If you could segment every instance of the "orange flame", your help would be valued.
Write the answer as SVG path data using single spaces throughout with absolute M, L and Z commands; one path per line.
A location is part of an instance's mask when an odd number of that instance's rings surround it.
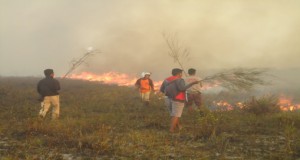
M 67 78 L 91 81 L 98 81 L 105 84 L 115 84 L 119 86 L 134 86 L 135 83 L 138 78 L 135 76 L 122 73 L 114 72 L 109 72 L 100 74 L 96 74 L 88 72 L 83 72 L 79 74 L 72 74 L 67 77 Z M 292 99 L 283 96 L 279 98 L 279 100 L 278 104 L 280 105 L 280 109 L 284 111 L 293 111 L 299 109 L 300 109 L 300 104 L 292 104 Z M 222 108 L 222 110 L 231 110 L 235 107 L 242 108 L 244 107 L 244 105 L 241 101 L 233 105 L 223 100 L 218 102 L 214 101 L 212 105 Z M 218 85 L 218 84 L 207 84 L 201 88 L 204 90 L 219 86 Z M 157 91 L 162 83 L 162 81 L 153 81 L 155 91 Z
M 300 109 L 300 104 L 293 104 L 292 102 L 292 98 L 283 97 L 283 96 L 279 98 L 278 103 L 279 106 L 282 111 L 294 111 Z M 230 103 L 223 100 L 219 100 L 221 101 L 213 101 L 213 105 L 217 107 L 221 110 L 232 110 L 234 107 L 241 108 L 241 109 L 244 108 L 244 103 L 240 102 L 238 102 L 234 104 L 230 104 Z
M 213 105 L 219 108 L 218 109 L 218 110 L 222 110 L 226 111 L 233 110 L 234 106 L 227 102 L 223 100 L 219 100 L 221 101 L 213 101 Z
M 79 74 L 72 74 L 66 78 L 75 79 L 91 81 L 97 81 L 101 82 L 105 84 L 115 84 L 119 86 L 133 86 L 137 80 L 138 78 L 132 75 L 124 74 L 126 73 L 110 72 L 100 74 L 96 74 L 88 72 L 83 72 Z M 157 90 L 161 84 L 163 82 L 161 81 L 153 81 L 155 90 Z
M 300 104 L 293 104 L 292 102 L 292 98 L 284 97 L 286 96 L 281 96 L 279 99 L 278 103 L 280 107 L 281 110 L 286 111 L 293 111 L 299 109 L 300 109 Z
M 87 72 L 83 72 L 79 74 L 72 74 L 66 78 L 75 79 L 77 79 L 91 81 L 97 81 L 101 82 L 105 84 L 115 84 L 121 86 L 129 86 L 134 84 L 137 79 L 138 78 L 130 77 L 129 75 L 116 72 L 109 72 L 98 75 L 93 73 Z

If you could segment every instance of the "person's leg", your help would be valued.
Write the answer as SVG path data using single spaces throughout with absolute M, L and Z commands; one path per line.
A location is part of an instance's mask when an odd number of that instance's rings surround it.
M 164 98 L 166 107 L 167 107 L 168 112 L 169 110 L 170 116 L 172 113 L 172 100 L 166 96 Z
M 141 101 L 143 104 L 144 106 L 145 104 L 145 93 L 141 92 L 140 93 Z
M 200 108 L 201 110 L 202 102 L 202 98 L 201 93 L 199 93 L 195 94 L 195 96 L 193 98 L 195 103 L 199 110 Z
M 182 128 L 182 126 L 180 122 L 180 119 L 178 118 L 177 126 L 176 126 L 178 130 L 181 130 Z
M 170 131 L 172 133 L 173 133 L 178 125 L 179 121 L 179 117 L 172 116 L 171 120 Z
M 171 118 L 172 116 L 171 121 L 170 132 L 175 132 L 173 131 L 177 128 L 180 129 L 182 128 L 180 124 L 180 117 L 181 117 L 184 106 L 184 102 L 182 102 L 172 101 L 172 109 Z
M 60 106 L 59 95 L 55 96 L 51 96 L 51 103 L 53 104 L 52 115 L 52 119 L 56 119 L 59 118 L 60 108 Z
M 146 106 L 148 106 L 150 101 L 150 90 L 149 92 L 145 92 L 144 95 L 144 102 Z
M 43 103 L 42 101 L 41 103 L 41 108 L 39 112 L 39 116 L 43 118 L 45 117 L 49 109 L 51 104 L 50 102 L 50 98 L 51 97 L 48 96 L 44 97 Z
M 187 100 L 186 105 L 188 109 L 189 112 L 192 112 L 194 110 L 192 106 L 193 104 L 192 94 L 187 94 Z
M 142 103 L 144 101 L 144 97 L 145 97 L 144 93 L 140 92 L 140 96 Z
M 205 116 L 209 110 L 204 106 L 203 105 L 201 93 L 197 93 L 199 94 L 196 94 L 194 98 L 196 106 L 197 106 L 199 110 L 200 116 Z

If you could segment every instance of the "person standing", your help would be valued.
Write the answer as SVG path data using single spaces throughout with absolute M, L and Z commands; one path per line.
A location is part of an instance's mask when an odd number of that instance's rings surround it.
M 147 106 L 149 105 L 150 99 L 150 95 L 151 91 L 154 91 L 154 87 L 152 79 L 150 79 L 150 77 L 151 73 L 147 72 L 142 72 L 141 76 L 143 76 L 137 80 L 135 84 L 135 85 L 139 90 L 140 96 L 143 103 Z
M 180 124 L 180 118 L 182 114 L 186 99 L 185 94 L 186 89 L 197 83 L 200 83 L 197 81 L 193 82 L 187 85 L 185 85 L 185 81 L 182 77 L 182 70 L 178 68 L 174 68 L 173 70 L 172 68 L 172 76 L 169 77 L 164 80 L 160 88 L 160 91 L 165 94 L 166 98 L 165 99 L 166 104 L 169 109 L 171 118 L 171 122 L 169 131 L 172 133 L 176 130 L 174 129 L 178 129 L 180 130 L 182 128 Z
M 54 73 L 53 69 L 45 69 L 44 72 L 45 78 L 44 78 L 38 82 L 37 89 L 38 92 L 42 98 L 41 101 L 41 108 L 39 112 L 39 116 L 44 119 L 48 111 L 52 104 L 52 119 L 56 119 L 59 118 L 60 110 L 60 101 L 59 96 L 60 84 L 58 80 L 54 79 Z
M 186 84 L 189 84 L 196 81 L 199 81 L 200 83 L 192 85 L 191 87 L 187 89 L 187 99 L 186 106 L 187 106 L 189 111 L 193 111 L 193 104 L 195 104 L 196 105 L 198 109 L 200 109 L 202 104 L 201 90 L 202 86 L 201 79 L 200 77 L 196 76 L 196 70 L 194 68 L 190 68 L 188 71 L 188 73 L 189 75 L 184 79 Z

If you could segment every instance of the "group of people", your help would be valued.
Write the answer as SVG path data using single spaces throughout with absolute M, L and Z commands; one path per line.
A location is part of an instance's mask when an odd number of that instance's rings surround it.
M 183 127 L 180 124 L 180 118 L 182 114 L 184 107 L 187 106 L 191 112 L 192 109 L 193 111 L 193 104 L 194 102 L 199 109 L 202 105 L 201 94 L 200 90 L 202 86 L 201 80 L 200 78 L 196 76 L 196 70 L 192 68 L 188 70 L 188 74 L 190 74 L 184 79 L 182 78 L 183 74 L 183 70 L 178 68 L 174 68 L 172 71 L 172 76 L 169 77 L 164 80 L 160 88 L 160 91 L 165 94 L 165 103 L 168 108 L 171 118 L 171 122 L 169 131 L 172 133 L 177 129 L 179 130 Z
M 171 116 L 170 132 L 174 132 L 176 128 L 177 129 L 181 129 L 181 126 L 179 120 L 182 114 L 184 106 L 188 107 L 189 111 L 193 111 L 193 103 L 199 108 L 202 106 L 201 89 L 202 85 L 201 80 L 196 74 L 196 70 L 193 68 L 188 69 L 188 76 L 184 79 L 182 78 L 183 74 L 183 70 L 175 67 L 172 71 L 172 75 L 164 80 L 160 88 L 160 92 L 165 95 L 165 103 Z M 153 81 L 150 78 L 151 73 L 147 72 L 143 72 L 141 78 L 136 81 L 135 86 L 139 89 L 142 102 L 147 106 L 149 105 L 149 98 L 150 94 L 154 89 Z
M 183 69 L 175 68 L 171 71 L 172 75 L 164 80 L 159 90 L 165 95 L 165 103 L 167 107 L 171 117 L 170 132 L 175 132 L 176 129 L 181 129 L 180 121 L 179 120 L 182 114 L 184 106 L 188 107 L 189 111 L 193 111 L 193 104 L 200 108 L 202 104 L 201 95 L 201 86 L 202 88 L 201 80 L 196 74 L 196 70 L 191 67 L 188 71 L 188 76 L 183 79 Z M 59 97 L 60 83 L 54 77 L 54 73 L 53 69 L 47 69 L 43 71 L 46 77 L 39 81 L 37 86 L 37 90 L 41 97 L 41 109 L 38 115 L 42 118 L 44 118 L 52 104 L 53 106 L 52 115 L 52 119 L 59 119 L 60 106 Z M 150 95 L 151 91 L 154 91 L 154 85 L 152 79 L 150 78 L 151 72 L 143 72 L 140 78 L 136 81 L 135 85 L 138 89 L 140 94 L 141 99 L 145 106 L 149 106 L 150 99 Z

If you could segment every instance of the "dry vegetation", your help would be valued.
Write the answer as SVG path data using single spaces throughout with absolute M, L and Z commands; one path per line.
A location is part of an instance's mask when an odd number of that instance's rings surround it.
M 137 93 L 133 88 L 104 85 L 97 83 L 60 79 L 62 88 L 61 95 L 61 118 L 57 121 L 51 121 L 50 116 L 43 120 L 36 118 L 39 110 L 39 104 L 37 100 L 36 85 L 38 78 L 8 78 L 0 77 L 0 122 L 0 159 L 7 160 L 24 159 L 28 160 L 37 159 L 242 159 L 273 159 L 296 159 L 300 157 L 300 131 L 300 112 L 282 112 L 277 109 L 276 97 L 263 97 L 249 98 L 246 104 L 245 110 L 236 109 L 232 111 L 212 111 L 206 110 L 204 115 L 197 111 L 190 113 L 184 110 L 182 121 L 184 127 L 180 132 L 173 134 L 168 133 L 169 123 L 169 116 L 161 98 L 157 95 L 153 95 L 151 105 L 147 108 L 140 103 Z M 222 93 L 222 95 L 204 95 L 206 107 L 213 100 L 221 96 L 228 100 L 233 99 L 237 95 Z

